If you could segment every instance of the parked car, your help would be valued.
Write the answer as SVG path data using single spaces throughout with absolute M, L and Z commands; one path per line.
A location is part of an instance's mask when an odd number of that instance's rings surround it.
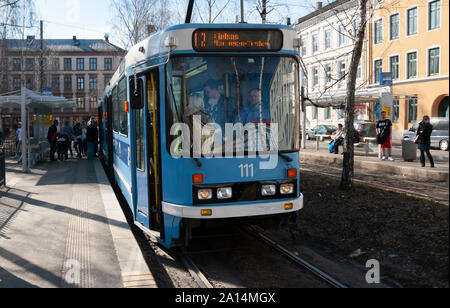
M 431 138 L 431 146 L 434 148 L 438 148 L 445 152 L 449 150 L 449 118 L 431 118 L 431 123 L 434 128 Z M 417 121 L 409 130 L 404 132 L 403 137 L 405 139 L 411 140 L 415 138 L 419 125 L 422 121 Z
M 320 125 L 308 130 L 307 129 L 306 138 L 308 140 L 314 140 L 316 139 L 316 135 L 324 135 L 331 136 L 335 135 L 338 129 L 337 127 L 329 125 Z M 325 138 L 321 137 L 321 141 L 322 140 Z
M 359 122 L 355 122 L 354 126 L 356 130 L 359 134 L 361 138 L 375 138 L 377 137 L 376 128 L 377 123 L 373 122 L 365 121 L 357 121 Z

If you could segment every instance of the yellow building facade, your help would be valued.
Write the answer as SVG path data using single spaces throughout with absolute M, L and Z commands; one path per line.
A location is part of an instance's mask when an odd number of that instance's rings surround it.
M 383 0 L 374 12 L 368 28 L 368 57 L 369 79 L 372 86 L 380 83 L 380 72 L 391 72 L 393 76 L 393 88 L 394 102 L 391 117 L 394 123 L 394 138 L 401 138 L 403 131 L 411 127 L 413 123 L 427 115 L 434 117 L 449 117 L 449 0 Z

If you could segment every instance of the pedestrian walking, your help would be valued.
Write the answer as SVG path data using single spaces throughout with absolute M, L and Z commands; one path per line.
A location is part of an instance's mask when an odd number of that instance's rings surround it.
M 57 151 L 58 150 L 57 141 L 58 127 L 59 123 L 56 119 L 51 127 L 50 125 L 49 131 L 48 129 L 47 139 L 50 145 L 50 159 L 52 162 L 55 161 L 55 154 Z
M 82 130 L 80 122 L 74 125 L 74 134 L 75 138 L 74 142 L 74 146 L 77 153 L 77 158 L 82 158 L 82 151 L 81 153 L 82 147 Z
M 88 159 L 93 159 L 96 155 L 96 149 L 98 142 L 98 133 L 97 126 L 95 121 L 91 121 L 91 123 L 87 128 L 87 137 Z
M 19 157 L 20 153 L 21 153 L 22 139 L 22 122 L 19 122 L 18 125 L 18 127 L 16 131 L 16 158 Z
M 377 138 L 378 144 L 382 145 L 381 146 L 382 152 L 382 160 L 385 161 L 386 159 L 386 149 L 388 153 L 388 157 L 389 161 L 395 161 L 393 157 L 392 156 L 392 128 L 393 124 L 390 120 L 386 118 L 387 114 L 383 111 L 381 114 L 382 118 L 377 124 L 376 128 L 377 134 Z
M 72 126 L 71 127 L 70 122 L 66 121 L 65 126 L 62 130 L 62 134 L 67 136 L 67 150 L 70 151 L 72 159 L 74 157 L 72 147 L 72 142 L 74 139 L 74 130 Z
M 57 136 L 56 140 L 57 140 L 58 155 L 58 159 L 61 161 L 67 160 L 68 158 L 68 151 L 67 147 L 68 143 L 68 139 L 67 135 L 59 133 Z
M 425 153 L 426 153 L 430 162 L 431 168 L 435 167 L 434 161 L 430 151 L 431 149 L 431 137 L 433 130 L 433 126 L 430 122 L 430 116 L 424 116 L 423 121 L 419 125 L 415 142 L 419 144 L 419 149 L 421 152 L 421 161 L 422 167 L 426 167 L 426 162 Z

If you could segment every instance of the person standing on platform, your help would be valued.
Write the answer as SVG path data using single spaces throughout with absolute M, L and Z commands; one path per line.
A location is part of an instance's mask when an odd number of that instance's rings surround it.
M 54 156 L 57 151 L 57 141 L 58 127 L 59 123 L 56 119 L 53 123 L 52 127 L 51 125 L 48 131 L 47 139 L 50 145 L 50 158 L 52 162 L 55 161 L 55 157 Z
M 87 151 L 88 159 L 93 159 L 96 155 L 96 149 L 98 142 L 98 133 L 97 126 L 95 121 L 91 121 L 91 123 L 87 128 Z
M 382 118 L 377 124 L 376 128 L 377 132 L 377 136 L 378 142 L 381 146 L 382 152 L 382 160 L 385 161 L 386 159 L 386 149 L 388 152 L 388 157 L 389 161 L 394 161 L 393 157 L 392 156 L 392 126 L 393 126 L 392 122 L 388 119 L 387 118 L 387 114 L 383 111 L 381 114 Z
M 18 125 L 18 129 L 17 127 L 16 134 L 17 137 L 16 142 L 16 158 L 18 158 L 21 152 L 22 140 L 22 122 L 19 122 Z
M 430 122 L 430 116 L 425 116 L 419 126 L 417 133 L 417 142 L 419 145 L 419 149 L 421 152 L 421 161 L 422 167 L 426 166 L 425 152 L 429 159 L 431 168 L 435 168 L 434 161 L 430 151 L 431 147 L 431 136 L 434 129 Z
M 67 137 L 67 150 L 69 150 L 71 154 L 72 159 L 73 157 L 72 142 L 74 139 L 74 130 L 69 121 L 66 121 L 65 126 L 62 130 L 62 135 L 66 135 Z

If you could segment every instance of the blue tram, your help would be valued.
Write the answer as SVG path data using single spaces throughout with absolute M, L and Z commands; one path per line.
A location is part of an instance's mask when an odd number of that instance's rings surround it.
M 192 228 L 208 220 L 295 214 L 303 208 L 303 200 L 299 183 L 299 152 L 300 128 L 299 67 L 296 49 L 296 33 L 291 27 L 278 25 L 224 24 L 186 24 L 171 27 L 155 34 L 131 48 L 105 90 L 99 109 L 101 149 L 101 157 L 107 172 L 128 203 L 138 227 L 167 247 L 186 245 L 191 237 Z

